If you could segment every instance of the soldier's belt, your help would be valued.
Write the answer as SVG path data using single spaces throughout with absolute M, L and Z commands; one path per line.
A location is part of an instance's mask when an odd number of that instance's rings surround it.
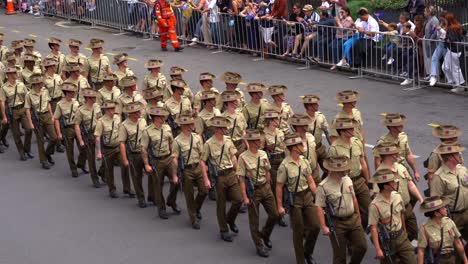
M 63 98 L 60 96 L 52 99 L 51 98 L 51 102 L 55 102 L 54 103 L 59 101 Z
M 354 215 L 354 213 L 348 216 L 341 217 L 335 216 L 333 216 L 333 219 L 340 221 L 346 221 L 351 219 Z
M 285 158 L 285 154 L 283 153 L 273 153 L 275 154 L 270 154 L 270 161 L 273 160 L 283 160 Z
M 119 145 L 117 144 L 115 145 L 103 145 L 103 148 L 108 150 L 117 148 Z
M 254 185 L 254 190 L 257 190 L 262 188 L 266 186 L 267 185 L 266 181 L 265 183 L 261 184 Z
M 398 238 L 404 233 L 404 229 L 402 227 L 400 230 L 396 231 L 388 232 L 389 236 L 391 240 L 394 240 Z
M 154 158 L 157 160 L 162 160 L 167 158 L 171 155 L 169 152 L 169 154 L 157 157 Z
M 232 168 L 227 168 L 229 169 L 219 170 L 217 172 L 217 176 L 220 177 L 229 175 L 234 172 L 234 169 Z
M 358 181 L 362 179 L 363 180 L 364 180 L 364 176 L 363 178 L 362 174 L 359 175 L 354 177 L 350 177 L 350 178 L 354 184 L 355 183 Z
M 190 170 L 195 169 L 199 167 L 199 163 L 194 163 L 192 164 L 184 165 L 184 169 Z
M 12 107 L 10 107 L 14 110 L 19 110 L 23 108 L 24 107 L 24 103 L 22 104 L 20 104 L 16 106 Z
M 39 112 L 38 114 L 40 115 L 44 115 L 49 113 L 47 110 L 43 112 Z

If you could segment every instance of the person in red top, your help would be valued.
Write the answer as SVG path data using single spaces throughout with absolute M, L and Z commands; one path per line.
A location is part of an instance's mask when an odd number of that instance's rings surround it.
M 168 35 L 174 49 L 177 52 L 181 51 L 184 47 L 180 47 L 179 43 L 177 39 L 176 30 L 176 18 L 168 1 L 169 0 L 158 0 L 155 4 L 154 8 L 158 24 L 159 31 L 161 44 L 161 48 L 163 51 L 167 51 L 167 41 Z

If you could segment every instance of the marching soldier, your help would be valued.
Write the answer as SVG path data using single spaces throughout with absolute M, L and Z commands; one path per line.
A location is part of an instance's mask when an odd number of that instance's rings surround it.
M 456 143 L 463 132 L 457 127 L 449 125 L 441 125 L 434 128 L 432 132 L 432 135 L 440 139 L 441 143 Z M 423 163 L 427 169 L 427 183 L 430 187 L 432 177 L 435 172 L 442 166 L 443 162 L 441 156 L 437 154 L 432 151 L 428 159 Z
M 23 58 L 22 59 L 24 64 L 24 68 L 21 72 L 21 80 L 25 85 L 28 91 L 31 90 L 31 85 L 29 82 L 30 78 L 33 73 L 37 73 L 41 74 L 41 70 L 39 68 L 35 68 L 36 62 L 37 57 L 31 54 L 24 54 Z
M 431 190 L 431 196 L 442 196 L 448 199 L 448 208 L 452 219 L 460 231 L 464 240 L 468 242 L 468 208 L 466 194 L 468 191 L 468 170 L 461 163 L 461 152 L 466 149 L 457 143 L 441 143 L 434 151 L 435 154 L 439 154 L 443 161 L 442 166 L 433 174 L 430 188 Z
M 23 40 L 13 40 L 10 44 L 11 49 L 14 56 L 16 60 L 16 64 L 20 66 L 20 67 L 24 67 L 23 60 L 22 61 L 23 47 Z
M 236 174 L 240 177 L 240 186 L 244 203 L 248 206 L 249 224 L 251 236 L 255 245 L 257 254 L 262 257 L 268 257 L 269 255 L 266 248 L 271 249 L 272 245 L 270 238 L 271 234 L 278 219 L 278 214 L 276 207 L 275 199 L 270 184 L 271 177 L 270 172 L 271 167 L 269 161 L 267 153 L 260 149 L 261 145 L 261 135 L 259 130 L 248 130 L 243 138 L 249 142 L 249 149 L 242 153 L 239 157 L 239 166 Z M 262 231 L 259 230 L 259 218 L 260 214 L 259 209 L 261 204 L 264 207 L 268 217 Z
M 294 115 L 294 113 L 290 105 L 285 102 L 285 95 L 288 88 L 283 85 L 273 85 L 268 88 L 268 92 L 271 96 L 273 100 L 273 103 L 269 105 L 270 108 L 275 110 L 279 113 L 280 117 L 280 125 L 279 127 L 283 132 L 285 134 L 291 133 L 288 121 L 290 117 Z
M 404 202 L 406 215 L 405 216 L 405 224 L 409 241 L 417 240 L 417 222 L 416 217 L 413 211 L 413 206 L 410 202 L 410 195 L 415 198 L 421 203 L 423 202 L 423 198 L 405 166 L 398 162 L 400 153 L 400 146 L 389 142 L 382 142 L 374 148 L 374 153 L 379 156 L 381 163 L 377 169 L 377 170 L 384 169 L 390 169 L 395 172 L 395 173 L 398 178 L 398 186 L 396 191 L 399 192 Z
M 185 81 L 181 80 L 170 80 L 170 86 L 172 91 L 172 95 L 169 99 L 165 100 L 165 107 L 169 114 L 168 123 L 172 130 L 173 135 L 178 135 L 179 129 L 175 121 L 176 117 L 181 113 L 186 112 L 192 112 L 192 105 L 190 101 L 187 97 L 183 96 L 184 88 L 185 90 L 186 85 Z
M 195 123 L 195 132 L 202 137 L 204 142 L 210 138 L 214 132 L 214 128 L 207 126 L 207 122 L 213 117 L 222 115 L 218 108 L 215 107 L 218 94 L 212 91 L 203 91 L 200 96 L 201 104 L 201 110 L 198 114 L 198 118 Z
M 339 137 L 334 141 L 330 147 L 329 152 L 329 157 L 345 156 L 350 159 L 351 167 L 348 177 L 349 176 L 353 182 L 354 191 L 358 201 L 360 210 L 362 225 L 363 227 L 367 227 L 368 212 L 370 201 L 370 192 L 367 184 L 369 180 L 369 170 L 364 157 L 365 155 L 365 150 L 361 141 L 353 135 L 356 135 L 355 129 L 357 125 L 355 120 L 348 118 L 339 118 L 335 120 L 334 119 L 333 128 L 338 133 Z
M 131 198 L 135 198 L 135 193 L 131 190 L 130 177 L 128 167 L 124 166 L 121 158 L 119 146 L 119 129 L 121 122 L 120 116 L 115 113 L 115 103 L 111 101 L 106 101 L 99 107 L 104 111 L 104 115 L 97 121 L 94 133 L 97 149 L 97 159 L 102 161 L 104 163 L 105 173 L 105 181 L 109 190 L 109 196 L 112 198 L 118 198 L 118 196 L 114 182 L 114 164 L 119 164 L 121 168 L 121 173 L 123 188 L 123 193 L 127 195 Z
M 164 103 L 162 102 L 163 98 L 163 94 L 161 90 L 148 90 L 144 91 L 143 96 L 144 99 L 147 103 L 144 113 L 148 123 L 152 123 L 151 118 L 152 117 L 148 114 L 150 108 L 159 107 L 164 107 Z
M 29 54 L 33 55 L 37 58 L 36 59 L 34 67 L 41 67 L 42 59 L 42 55 L 36 50 L 34 50 L 34 45 L 35 47 L 36 41 L 33 39 L 24 39 L 23 45 L 25 49 L 25 51 L 22 55 Z M 23 60 L 24 62 L 24 59 Z
M 60 52 L 60 48 L 62 41 L 59 39 L 54 37 L 50 37 L 48 41 L 48 45 L 51 50 L 50 54 L 45 57 L 47 58 L 51 58 L 56 60 L 58 64 L 57 65 L 56 71 L 55 73 L 59 75 L 62 75 L 63 70 L 66 65 L 64 64 L 65 60 L 65 55 Z M 62 76 L 63 80 L 64 79 L 63 77 L 65 76 Z
M 308 125 L 308 132 L 312 134 L 315 138 L 316 148 L 316 152 L 317 160 L 323 172 L 323 176 L 326 176 L 326 170 L 323 165 L 323 161 L 328 157 L 327 148 L 322 142 L 322 135 L 325 134 L 329 139 L 329 126 L 327 120 L 325 116 L 322 112 L 318 111 L 319 107 L 320 98 L 315 95 L 305 95 L 299 97 L 304 106 L 307 115 L 311 118 L 312 122 Z
M 7 80 L 0 91 L 0 99 L 4 104 L 4 108 L 2 112 L 3 117 L 2 134 L 5 137 L 10 125 L 12 130 L 14 140 L 20 156 L 20 160 L 25 161 L 29 158 L 34 158 L 31 152 L 31 148 L 32 126 L 31 128 L 27 118 L 24 106 L 25 104 L 25 97 L 27 92 L 27 88 L 21 81 L 17 80 L 17 70 L 14 66 L 6 68 Z M 25 137 L 23 143 L 20 133 L 20 122 L 25 131 Z M 10 117 L 7 116 L 7 108 L 9 109 Z
M 351 254 L 350 263 L 361 263 L 367 250 L 367 243 L 361 222 L 358 202 L 355 195 L 352 182 L 348 175 L 350 168 L 350 160 L 346 157 L 337 157 L 325 159 L 323 163 L 329 173 L 328 176 L 317 186 L 316 205 L 321 227 L 323 234 L 330 237 L 330 241 L 333 249 L 333 264 L 347 263 L 347 248 L 350 248 Z M 324 209 L 328 216 L 333 223 L 325 222 Z M 333 224 L 335 234 L 331 233 L 329 224 Z M 332 210 L 326 210 L 327 207 Z
M 32 90 L 27 93 L 25 101 L 26 116 L 27 116 L 29 125 L 34 129 L 38 148 L 39 159 L 43 169 L 50 169 L 55 163 L 52 157 L 57 143 L 57 137 L 52 118 L 52 110 L 49 103 L 50 99 L 48 91 L 43 85 L 43 78 L 41 74 L 33 74 L 30 78 L 30 82 L 32 86 Z M 47 148 L 44 150 L 44 137 L 46 134 L 49 138 Z
M 398 162 L 405 166 L 404 162 L 406 160 L 413 171 L 416 181 L 419 181 L 421 177 L 415 162 L 414 156 L 409 145 L 408 138 L 407 134 L 403 130 L 404 126 L 406 122 L 406 116 L 399 114 L 388 114 L 390 113 L 384 114 L 384 118 L 380 123 L 388 128 L 389 132 L 378 140 L 376 146 L 383 142 L 388 142 L 396 144 L 399 146 L 400 154 L 399 152 Z M 374 155 L 375 168 L 379 167 L 381 160 L 378 154 Z
M 238 85 L 242 83 L 242 78 L 240 74 L 233 72 L 226 72 L 221 76 L 221 80 L 225 83 L 226 86 L 225 91 L 233 92 L 234 91 L 239 92 L 240 96 L 238 104 L 238 108 L 242 109 L 245 104 L 245 99 L 243 91 L 239 88 L 238 89 Z M 222 102 L 220 101 L 217 107 L 222 110 Z
M 17 78 L 20 79 L 21 79 L 21 73 L 23 68 L 19 65 L 19 61 L 16 57 L 14 53 L 9 51 L 10 52 L 6 52 L 4 56 L 6 62 L 5 67 L 5 71 L 7 67 L 12 67 L 17 69 Z M 5 79 L 3 80 L 5 83 L 6 79 L 6 71 L 5 73 Z
M 2 101 L 3 106 L 2 117 L 2 123 L 0 131 L 0 145 L 2 145 L 6 148 L 9 148 L 9 144 L 7 138 L 6 140 L 6 136 L 9 130 L 11 123 L 10 125 L 11 120 L 7 120 L 7 116 L 5 111 L 9 111 L 8 106 L 7 101 L 1 100 L 0 101 Z M 16 69 L 17 74 L 16 75 L 16 79 L 20 78 L 21 71 L 21 67 L 17 66 L 16 63 L 16 59 L 13 53 L 11 52 L 6 52 L 5 57 L 6 62 L 7 60 L 7 64 L 4 71 L 4 75 L 5 79 L 2 82 L 2 86 L 7 83 L 8 76 L 7 73 L 7 69 L 9 68 Z M 4 149 L 0 147 L 0 153 L 4 153 Z
M 228 119 L 232 125 L 228 130 L 228 134 L 233 142 L 237 150 L 236 157 L 240 155 L 244 151 L 247 149 L 247 144 L 243 138 L 247 125 L 246 121 L 242 112 L 238 111 L 241 98 L 241 94 L 237 91 L 224 91 L 221 95 L 221 100 L 224 104 L 220 108 L 226 110 L 221 114 Z
M 220 100 L 219 99 L 219 94 L 220 94 L 219 90 L 214 87 L 213 88 L 213 83 L 216 76 L 213 74 L 208 72 L 204 72 L 199 75 L 199 81 L 202 89 L 195 94 L 194 99 L 193 106 L 194 110 L 198 112 L 201 111 L 202 95 L 203 92 L 207 91 L 211 91 L 217 94 L 216 99 L 216 101 L 217 105 Z
M 112 69 L 111 69 L 109 60 L 107 56 L 103 55 L 103 50 L 104 40 L 94 38 L 90 40 L 88 47 L 92 49 L 92 54 L 88 58 L 87 62 L 88 66 L 88 80 L 90 80 L 90 84 L 93 89 L 97 91 L 102 88 L 103 84 L 103 78 L 105 73 L 110 74 L 112 73 Z
M 68 163 L 73 177 L 78 177 L 77 168 L 80 168 L 86 175 L 88 172 L 85 167 L 86 159 L 86 151 L 79 149 L 78 163 L 75 163 L 74 152 L 74 143 L 76 139 L 75 127 L 73 122 L 75 115 L 79 108 L 79 104 L 75 97 L 78 87 L 74 83 L 64 82 L 62 85 L 62 89 L 64 96 L 61 101 L 58 102 L 54 114 L 55 129 L 59 140 L 60 141 L 64 140 Z
M 170 74 L 171 80 L 183 80 L 183 79 L 182 75 L 187 72 L 189 71 L 185 69 L 175 66 L 174 66 L 170 68 Z M 188 84 L 185 88 L 183 95 L 187 97 L 192 102 L 194 97 L 193 93 Z
M 272 191 L 276 189 L 277 178 L 277 174 L 279 166 L 285 157 L 285 153 L 286 147 L 284 144 L 285 135 L 281 129 L 279 129 L 280 121 L 279 122 L 280 117 L 278 111 L 270 109 L 264 113 L 265 126 L 263 130 L 264 136 L 264 143 L 265 151 L 267 152 L 271 167 L 270 172 L 271 177 L 270 184 L 271 182 Z M 287 226 L 284 217 L 279 217 L 279 226 Z M 276 195 L 276 191 L 272 194 Z
M 87 89 L 91 89 L 91 87 L 87 79 L 83 77 L 80 73 L 81 69 L 81 65 L 76 63 L 70 63 L 63 69 L 70 74 L 70 76 L 66 81 L 74 84 L 77 86 L 77 90 L 75 95 L 75 99 L 79 102 L 80 105 L 84 103 L 84 99 L 83 97 L 82 90 Z
M 202 167 L 202 171 L 204 179 L 208 178 L 207 162 L 211 163 L 215 171 L 215 180 L 217 212 L 217 218 L 220 231 L 221 239 L 227 242 L 232 242 L 233 238 L 228 229 L 237 234 L 239 230 L 235 223 L 235 221 L 242 203 L 242 197 L 237 176 L 236 174 L 238 163 L 235 155 L 237 151 L 231 139 L 226 135 L 230 122 L 227 118 L 219 116 L 214 116 L 210 121 L 208 125 L 213 126 L 215 131 L 213 136 L 205 142 L 200 163 Z M 231 208 L 226 215 L 226 203 L 228 198 L 231 202 Z M 211 185 L 206 187 L 212 188 Z M 208 185 L 207 181 L 205 184 Z
M 377 184 L 380 191 L 371 203 L 369 207 L 369 218 L 368 222 L 370 227 L 371 237 L 373 243 L 376 251 L 376 257 L 382 263 L 397 263 L 397 258 L 402 263 L 416 264 L 416 260 L 413 248 L 407 236 L 406 228 L 404 224 L 405 210 L 405 206 L 401 196 L 397 191 L 396 193 L 398 176 L 390 169 L 380 169 L 374 174 L 370 182 Z M 389 252 L 384 252 L 384 245 L 381 243 L 388 243 Z M 388 238 L 382 238 L 383 232 L 388 233 Z
M 95 188 L 101 188 L 96 169 L 96 160 L 94 131 L 99 118 L 102 116 L 100 106 L 96 102 L 97 92 L 91 89 L 83 89 L 82 92 L 84 99 L 84 103 L 80 106 L 75 114 L 74 120 L 76 137 L 80 147 L 81 151 L 86 151 L 86 155 L 88 162 L 88 166 L 92 183 Z M 106 179 L 102 179 L 104 183 Z
M 314 198 L 316 191 L 316 185 L 313 179 L 309 162 L 302 156 L 304 153 L 304 146 L 301 138 L 295 134 L 291 134 L 285 137 L 284 142 L 290 154 L 286 157 L 280 165 L 278 170 L 276 192 L 276 197 L 279 216 L 285 215 L 285 208 L 283 202 L 283 186 L 286 185 L 292 199 L 287 206 L 289 207 L 289 211 L 293 233 L 293 240 L 296 262 L 298 264 L 309 264 L 314 263 L 312 256 L 317 238 L 320 231 L 320 226 L 317 217 L 316 207 L 314 205 Z
M 160 72 L 161 67 L 164 65 L 162 61 L 157 59 L 151 59 L 146 62 L 144 66 L 150 72 L 145 77 L 143 81 L 142 89 L 143 91 L 148 90 L 158 89 L 163 91 L 165 98 L 163 99 L 168 99 L 172 93 L 170 90 L 170 85 L 167 80 L 165 76 Z
M 146 208 L 147 204 L 145 201 L 145 196 L 142 184 L 143 172 L 145 164 L 141 157 L 141 139 L 144 133 L 142 132 L 146 129 L 147 124 L 144 118 L 141 118 L 141 112 L 144 106 L 141 102 L 135 102 L 134 103 L 130 103 L 124 106 L 123 111 L 127 115 L 127 119 L 120 125 L 119 130 L 120 154 L 124 167 L 129 168 L 132 178 L 132 180 L 138 201 L 138 206 L 141 208 Z
M 128 67 L 128 54 L 126 53 L 122 53 L 114 56 L 114 59 L 113 64 L 117 65 L 117 70 L 113 73 L 117 76 L 117 80 L 116 85 L 119 86 L 119 83 L 122 78 L 128 76 L 134 76 L 134 72 Z
M 147 104 L 140 93 L 138 93 L 137 86 L 137 82 L 138 80 L 136 76 L 127 76 L 129 77 L 124 77 L 120 82 L 120 86 L 123 90 L 121 95 L 117 98 L 116 103 L 116 113 L 125 117 L 125 111 L 123 111 L 126 105 L 133 103 L 138 102 L 142 103 L 144 107 Z
M 356 107 L 357 102 L 360 97 L 359 92 L 350 90 L 346 90 L 337 93 L 336 98 L 337 102 L 342 105 L 342 111 L 335 116 L 332 123 L 332 129 L 331 138 L 332 142 L 338 138 L 339 136 L 336 129 L 333 128 L 335 123 L 338 118 L 349 118 L 354 120 L 356 124 L 354 131 L 354 137 L 358 139 L 365 145 L 363 125 L 364 124 L 362 118 L 361 113 Z
M 49 97 L 52 110 L 52 112 L 55 112 L 56 106 L 61 99 L 63 95 L 61 88 L 63 82 L 59 74 L 55 74 L 58 62 L 51 58 L 46 58 L 43 63 L 43 66 L 45 70 L 44 78 L 44 82 L 45 86 L 49 93 Z
M 84 78 L 88 78 L 88 73 L 87 69 L 88 69 L 87 59 L 85 55 L 79 52 L 80 51 L 80 47 L 83 43 L 79 40 L 73 39 L 69 39 L 68 44 L 70 51 L 71 52 L 67 55 L 62 63 L 63 64 L 61 68 L 64 69 L 68 63 L 73 63 L 75 62 L 82 65 L 81 74 Z M 68 72 L 64 71 L 61 73 L 62 79 L 66 79 L 70 76 L 66 76 Z
M 263 97 L 263 93 L 267 91 L 265 85 L 258 83 L 249 83 L 246 88 L 246 92 L 248 92 L 251 97 L 251 101 L 245 104 L 242 110 L 243 113 L 248 125 L 248 128 L 253 129 L 259 129 L 263 128 L 263 122 L 262 118 L 264 114 L 265 110 L 269 108 L 267 100 L 262 98 Z
M 7 47 L 3 45 L 4 37 L 5 36 L 4 33 L 0 33 L 0 62 L 4 61 L 5 57 L 4 57 L 6 52 L 8 52 L 8 48 Z
M 191 222 L 192 228 L 197 230 L 200 229 L 200 222 L 202 218 L 201 209 L 204 201 L 208 193 L 207 188 L 209 185 L 209 178 L 204 176 L 202 172 L 202 168 L 200 164 L 200 160 L 203 149 L 203 142 L 200 136 L 193 132 L 195 121 L 191 113 L 182 113 L 176 120 L 177 124 L 181 127 L 181 133 L 176 137 L 172 146 L 172 154 L 174 166 L 182 169 L 183 183 L 183 189 L 187 206 L 188 213 Z M 197 185 L 197 194 L 195 197 L 193 187 Z
M 119 97 L 120 97 L 121 93 L 121 91 L 115 84 L 117 77 L 116 75 L 112 73 L 113 74 L 105 74 L 103 78 L 103 80 L 104 84 L 102 88 L 98 90 L 97 104 L 101 105 L 106 101 L 111 101 L 116 102 Z
M 143 131 L 141 140 L 142 152 L 142 156 L 146 172 L 153 179 L 148 181 L 148 201 L 152 201 L 158 208 L 158 214 L 161 219 L 168 219 L 166 208 L 166 204 L 171 207 L 176 214 L 180 214 L 181 210 L 178 206 L 176 201 L 179 188 L 177 175 L 177 168 L 173 162 L 173 158 L 170 153 L 173 147 L 173 137 L 171 128 L 164 122 L 169 114 L 163 107 L 154 107 L 148 109 L 148 113 L 152 119 L 152 123 Z M 164 181 L 166 176 L 170 182 L 170 190 L 166 200 L 164 197 L 163 190 Z
M 467 259 L 461 238 L 461 234 L 453 220 L 448 217 L 448 212 L 447 208 L 448 200 L 442 197 L 434 196 L 425 199 L 421 206 L 420 210 L 425 216 L 429 218 L 421 227 L 419 230 L 418 239 L 418 264 L 423 264 L 426 258 L 433 259 L 439 264 L 448 264 L 457 263 L 456 256 L 460 256 L 460 258 L 464 264 L 468 264 L 468 259 Z M 432 254 L 432 256 L 427 256 L 427 254 Z

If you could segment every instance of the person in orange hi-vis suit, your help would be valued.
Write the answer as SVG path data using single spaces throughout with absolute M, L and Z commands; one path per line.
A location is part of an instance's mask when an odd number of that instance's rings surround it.
M 169 0 L 158 0 L 155 5 L 155 12 L 158 23 L 159 35 L 160 33 L 161 48 L 163 51 L 167 51 L 167 41 L 168 35 L 174 49 L 177 52 L 181 51 L 184 47 L 180 47 L 179 43 L 177 39 L 176 30 L 176 18 L 168 1 Z

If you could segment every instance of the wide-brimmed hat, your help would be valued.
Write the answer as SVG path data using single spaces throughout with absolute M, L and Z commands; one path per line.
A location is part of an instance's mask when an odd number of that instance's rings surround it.
M 169 114 L 169 113 L 165 108 L 157 106 L 150 106 L 148 110 L 147 108 L 147 113 L 152 116 L 168 116 Z
M 454 143 L 443 143 L 439 144 L 435 150 L 433 152 L 437 154 L 446 154 L 459 153 L 464 151 L 466 149 L 460 144 L 456 142 Z
M 77 63 L 68 63 L 64 68 L 66 69 L 63 69 L 67 72 L 69 72 L 80 71 L 81 69 L 80 65 Z
M 17 73 L 18 71 L 19 70 L 15 67 L 8 67 L 5 69 L 5 73 Z
M 45 59 L 44 59 L 43 63 L 42 63 L 44 67 L 55 66 L 53 65 L 58 65 L 58 61 L 56 59 L 52 58 L 47 58 Z
M 143 98 L 146 100 L 149 100 L 154 99 L 158 97 L 162 97 L 163 95 L 163 91 L 159 89 L 154 89 L 150 90 L 145 90 L 143 94 Z
M 432 130 L 432 135 L 438 138 L 444 139 L 451 138 L 459 137 L 462 133 L 461 129 L 455 126 L 451 125 L 439 125 Z
M 201 97 L 200 99 L 201 101 L 213 99 L 217 99 L 216 98 L 218 95 L 219 94 L 213 91 L 209 90 L 210 91 L 204 91 L 201 93 Z
M 113 64 L 118 64 L 124 61 L 128 60 L 128 54 L 126 53 L 120 53 L 122 54 L 118 54 L 114 56 L 114 59 Z
M 255 129 L 247 129 L 245 135 L 244 134 L 243 139 L 248 141 L 261 140 L 261 132 L 259 130 Z
M 22 44 L 24 44 L 22 40 L 14 40 L 10 43 L 10 47 L 13 49 L 16 49 L 23 48 L 24 45 Z
M 35 55 L 31 54 L 27 53 L 29 54 L 24 54 L 23 59 L 23 61 L 27 62 L 25 61 L 35 62 L 37 58 Z
M 83 44 L 82 43 L 80 40 L 74 39 L 69 39 L 68 44 L 70 46 L 79 47 Z
M 299 97 L 300 101 L 304 104 L 315 104 L 319 103 L 320 99 L 318 96 L 314 95 L 304 95 Z
M 174 90 L 173 87 L 176 88 L 181 89 L 185 89 L 185 88 L 187 85 L 185 81 L 183 80 L 174 80 L 174 79 L 170 81 L 170 85 L 172 90 Z
M 189 71 L 185 69 L 177 66 L 174 66 L 170 68 L 169 75 L 181 75 Z
M 239 84 L 241 81 L 242 83 L 242 78 L 240 74 L 239 73 L 231 72 L 226 72 L 219 78 L 224 82 L 230 84 Z
M 124 106 L 123 111 L 125 113 L 132 113 L 137 112 L 143 110 L 144 107 L 142 103 L 138 102 L 132 102 L 134 103 L 130 103 Z
M 92 89 L 88 88 L 81 90 L 81 95 L 82 93 L 83 97 L 97 97 L 97 92 Z
M 329 157 L 324 160 L 323 165 L 328 171 L 334 171 L 338 172 L 342 171 L 346 171 L 350 170 L 351 166 L 349 158 L 345 156 L 338 156 L 336 157 Z
M 88 43 L 88 48 L 94 49 L 103 47 L 104 43 L 105 43 L 104 40 L 100 39 L 93 38 L 92 40 L 91 38 L 89 45 Z
M 384 119 L 380 121 L 381 124 L 385 126 L 401 126 L 405 124 L 406 122 L 406 116 L 402 114 L 396 113 L 385 113 L 381 115 L 385 116 L 384 117 Z
M 295 133 L 293 134 L 289 134 L 285 136 L 284 142 L 286 146 L 292 146 L 300 144 L 302 144 L 302 140 L 300 136 Z
M 397 178 L 395 172 L 390 169 L 384 168 L 386 169 L 381 169 L 377 170 L 371 178 L 370 181 L 372 183 L 385 183 L 395 181 Z
M 44 83 L 43 82 L 43 78 L 42 74 L 38 73 L 36 73 L 32 74 L 29 78 L 29 83 L 34 84 Z
M 116 74 L 112 73 L 111 74 L 105 73 L 105 74 L 102 79 L 104 80 L 102 81 L 114 81 L 118 80 L 118 76 Z
M 448 199 L 444 197 L 436 196 L 432 196 L 427 198 L 421 203 L 420 208 L 421 213 L 427 213 L 425 212 L 435 211 L 441 208 L 446 206 L 449 202 L 449 199 Z
M 312 120 L 308 115 L 296 114 L 289 119 L 289 124 L 293 126 L 308 126 L 312 121 Z
M 265 85 L 260 83 L 249 83 L 245 89 L 245 91 L 249 93 L 262 92 L 262 93 L 266 91 L 267 89 Z
M 273 85 L 268 88 L 268 92 L 271 96 L 281 94 L 285 94 L 288 89 L 285 85 Z
M 5 53 L 4 57 L 5 61 L 9 61 L 14 60 L 16 61 L 16 57 L 14 52 L 9 51 Z
M 374 147 L 376 154 L 381 155 L 386 155 L 399 154 L 399 152 L 400 150 L 398 145 L 394 143 L 388 142 L 382 142 Z
M 147 61 L 144 65 L 144 67 L 148 69 L 159 68 L 163 66 L 163 61 L 158 59 L 151 59 Z
M 224 102 L 235 101 L 241 99 L 241 93 L 237 91 L 225 91 L 221 93 L 221 101 Z
M 195 119 L 191 112 L 183 112 L 176 118 L 175 122 L 180 125 L 184 125 L 193 124 L 196 122 L 196 117 Z
M 119 86 L 123 87 L 124 88 L 133 86 L 137 85 L 138 79 L 136 76 L 124 76 L 119 82 Z
M 48 43 L 50 44 L 54 44 L 61 45 L 62 43 L 63 42 L 59 39 L 54 37 L 52 37 L 48 39 Z
M 225 117 L 221 116 L 215 116 L 208 120 L 207 124 L 208 126 L 225 128 L 229 128 L 231 125 L 231 123 L 229 119 Z
M 280 114 L 279 112 L 273 109 L 267 109 L 264 113 L 263 115 L 264 119 L 270 119 L 279 118 Z
M 336 96 L 336 100 L 340 103 L 346 103 L 358 101 L 360 97 L 358 92 L 356 91 L 350 90 L 346 90 L 344 91 L 338 92 Z
M 36 43 L 36 40 L 32 39 L 24 39 L 23 44 L 24 47 L 34 47 Z
M 349 118 L 337 118 L 334 123 L 333 126 L 333 128 L 338 130 L 341 129 L 348 129 L 355 128 L 355 122 L 353 119 Z
M 106 109 L 115 108 L 116 106 L 115 102 L 110 100 L 106 100 L 108 101 L 103 102 L 101 106 L 99 107 L 102 109 Z
M 78 91 L 78 86 L 76 84 L 69 82 L 64 82 L 62 85 L 62 86 L 61 90 L 64 91 L 74 92 Z
M 199 75 L 199 81 L 213 80 L 217 77 L 213 74 L 208 72 L 204 72 Z
M 304 6 L 302 10 L 305 12 L 308 11 L 313 11 L 313 6 L 309 4 L 308 4 Z

